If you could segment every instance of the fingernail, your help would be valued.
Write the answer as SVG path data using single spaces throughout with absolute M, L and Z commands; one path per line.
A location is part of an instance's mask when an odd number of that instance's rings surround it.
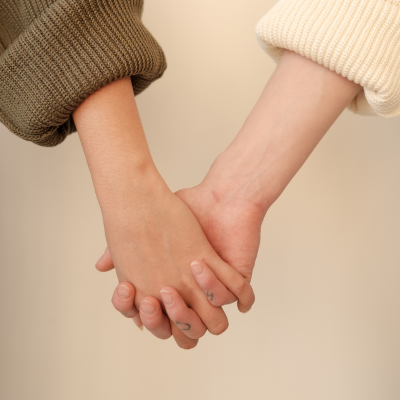
M 141 309 L 144 313 L 145 314 L 149 316 L 153 314 L 155 314 L 154 313 L 156 309 L 154 305 L 150 302 L 145 300 L 143 300 L 141 304 Z
M 194 275 L 201 275 L 203 273 L 203 269 L 201 265 L 195 262 L 194 262 L 190 264 L 191 269 Z
M 251 307 L 247 309 L 242 312 L 243 313 L 248 313 L 251 309 Z
M 165 306 L 171 306 L 173 302 L 173 296 L 170 292 L 163 290 L 160 291 L 160 292 L 163 302 Z
M 136 315 L 136 316 L 132 318 L 133 321 L 139 329 L 143 331 L 143 325 L 139 314 Z
M 124 300 L 129 298 L 130 296 L 130 291 L 126 286 L 122 285 L 118 287 L 117 292 L 120 299 Z

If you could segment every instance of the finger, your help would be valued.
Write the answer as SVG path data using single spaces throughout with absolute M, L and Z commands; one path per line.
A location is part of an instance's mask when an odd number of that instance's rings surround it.
M 187 302 L 188 306 L 196 312 L 203 322 L 207 328 L 210 333 L 214 335 L 219 335 L 226 331 L 229 327 L 229 323 L 226 315 L 222 308 L 211 305 L 204 293 L 197 285 L 194 280 L 196 287 L 192 289 L 193 293 Z
M 167 313 L 169 317 L 180 330 L 187 336 L 192 339 L 198 339 L 204 335 L 207 329 L 197 313 L 188 307 L 178 292 L 174 289 L 170 287 L 166 287 L 161 290 L 160 293 Z
M 171 329 L 174 338 L 178 346 L 183 349 L 187 350 L 192 349 L 197 346 L 198 342 L 198 339 L 192 339 L 185 335 L 185 333 L 180 330 L 174 323 L 173 321 L 170 321 Z
M 190 266 L 194 276 L 197 282 L 206 295 L 210 303 L 214 306 L 219 307 L 228 304 L 230 304 L 237 301 L 236 296 L 227 289 L 217 278 L 210 268 L 202 261 L 193 261 Z
M 97 262 L 95 266 L 98 271 L 102 272 L 106 272 L 111 270 L 115 267 L 114 266 L 108 247 L 107 247 L 104 254 L 101 257 Z
M 114 292 L 112 299 L 112 303 L 117 311 L 118 311 L 123 315 L 128 318 L 132 318 L 135 324 L 141 329 L 143 329 L 143 325 L 138 311 L 134 304 L 135 294 L 135 288 L 129 283 L 125 282 L 118 285 Z
M 153 335 L 160 339 L 167 339 L 172 336 L 170 322 L 168 317 L 164 314 L 161 308 L 159 301 L 153 297 L 147 296 L 141 301 L 140 308 L 140 317 L 143 324 Z
M 246 313 L 250 310 L 255 301 L 255 296 L 252 288 L 249 282 L 236 270 L 220 259 L 216 258 L 213 260 L 206 261 L 207 264 L 212 270 L 220 282 L 231 292 L 238 298 L 238 304 L 237 304 L 239 311 Z

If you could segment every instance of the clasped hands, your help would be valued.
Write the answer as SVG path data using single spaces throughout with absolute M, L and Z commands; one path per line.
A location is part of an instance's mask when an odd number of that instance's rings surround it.
M 202 183 L 194 188 L 181 190 L 175 194 L 170 191 L 157 170 L 151 156 L 141 123 L 129 77 L 112 82 L 91 95 L 74 111 L 73 115 L 90 170 L 103 218 L 108 249 L 96 265 L 101 272 L 115 268 L 120 284 L 113 296 L 114 307 L 126 316 L 143 325 L 159 338 L 166 339 L 172 334 L 181 348 L 193 348 L 207 329 L 212 333 L 219 334 L 227 330 L 228 322 L 221 306 L 237 301 L 240 312 L 247 312 L 255 302 L 250 282 L 260 242 L 261 224 L 268 209 L 277 199 L 328 130 L 349 103 L 362 90 L 360 86 L 325 67 L 293 52 L 285 51 L 277 67 L 239 133 L 225 151 L 218 156 Z
M 172 193 L 159 173 L 151 156 L 141 122 L 129 76 L 113 82 L 92 93 L 74 112 L 73 116 L 87 161 L 102 214 L 108 250 L 97 265 L 100 271 L 115 268 L 121 287 L 114 295 L 113 302 L 117 309 L 138 322 L 138 312 L 143 323 L 155 336 L 164 339 L 172 334 L 181 348 L 193 348 L 208 329 L 212 334 L 220 334 L 228 328 L 227 318 L 221 306 L 237 301 L 239 310 L 246 313 L 254 303 L 254 295 L 250 282 L 259 243 L 263 211 L 256 202 L 249 201 L 248 180 L 252 173 L 245 174 L 241 163 L 233 163 L 248 155 L 240 143 L 218 157 L 203 182 L 194 188 Z M 125 290 L 128 297 L 123 298 L 117 295 Z M 247 167 L 252 170 L 251 162 Z
M 139 327 L 143 324 L 152 334 L 161 339 L 166 339 L 173 335 L 179 347 L 189 349 L 194 347 L 207 330 L 216 335 L 223 333 L 228 327 L 228 320 L 221 306 L 237 302 L 239 310 L 244 313 L 248 312 L 254 303 L 254 296 L 250 281 L 260 241 L 260 230 L 263 216 L 258 207 L 246 201 L 239 201 L 226 194 L 219 196 L 218 189 L 205 179 L 205 182 L 191 189 L 184 189 L 174 194 L 167 213 L 175 218 L 175 221 L 163 221 L 157 228 L 163 230 L 159 244 L 155 243 L 148 255 L 146 271 L 147 279 L 125 281 L 125 276 L 120 276 L 120 284 L 113 293 L 112 302 L 115 308 L 128 318 L 132 318 Z M 108 247 L 105 253 L 96 264 L 98 271 L 109 271 L 115 267 Z M 168 278 L 157 266 L 160 262 L 157 258 L 165 259 L 168 266 Z M 154 288 L 153 295 L 148 295 L 148 287 Z M 135 253 L 135 243 L 129 243 L 131 247 Z M 159 254 L 162 247 L 165 254 Z M 134 257 L 136 263 L 141 261 Z M 146 288 L 146 292 L 140 288 Z

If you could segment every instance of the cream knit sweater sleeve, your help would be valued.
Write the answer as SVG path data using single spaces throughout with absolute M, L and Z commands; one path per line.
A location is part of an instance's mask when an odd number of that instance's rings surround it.
M 256 34 L 264 50 L 277 61 L 285 49 L 291 50 L 316 62 L 361 85 L 363 89 L 351 103 L 349 107 L 352 111 L 366 115 L 377 115 L 385 117 L 400 116 L 400 0 L 281 0 L 257 23 Z

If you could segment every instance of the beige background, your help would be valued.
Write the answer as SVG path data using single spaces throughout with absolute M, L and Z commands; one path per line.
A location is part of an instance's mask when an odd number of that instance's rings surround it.
M 114 273 L 100 274 L 92 266 L 105 247 L 101 217 L 77 134 L 55 149 L 41 148 L 21 140 L 0 126 L 0 400 L 212 399 L 335 400 L 396 400 L 400 398 L 400 245 L 400 142 L 399 119 L 388 120 L 355 116 L 346 110 L 267 216 L 254 280 L 257 302 L 250 315 L 239 315 L 234 306 L 226 309 L 232 325 L 222 337 L 206 336 L 195 350 L 187 352 L 178 349 L 172 339 L 164 343 L 139 330 L 113 310 L 110 300 L 116 281 Z M 172 189 L 194 185 L 202 179 L 216 155 L 224 149 L 237 132 L 274 69 L 274 63 L 259 49 L 253 31 L 257 21 L 275 1 L 204 0 L 200 2 L 147 0 L 144 20 L 165 50 L 170 65 L 165 77 L 137 99 L 153 155 L 160 170 Z

